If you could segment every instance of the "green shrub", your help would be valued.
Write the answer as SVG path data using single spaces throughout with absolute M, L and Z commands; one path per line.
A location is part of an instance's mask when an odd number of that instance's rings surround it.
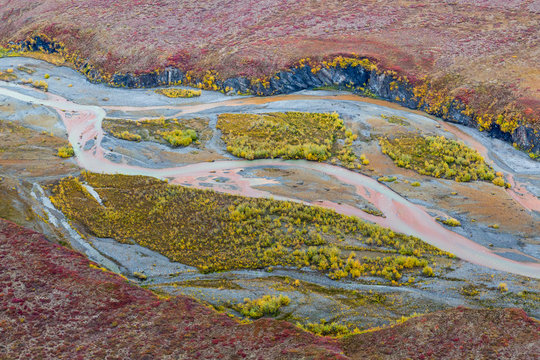
M 449 226 L 454 227 L 462 226 L 459 220 L 452 218 L 448 218 L 444 220 L 443 219 L 442 223 Z
M 319 323 L 311 323 L 309 322 L 304 325 L 296 324 L 303 329 L 321 336 L 333 336 L 335 337 L 349 335 L 351 332 L 347 326 L 336 322 L 332 322 L 328 323 L 324 319 Z
M 139 272 L 133 272 L 133 276 L 141 280 L 146 280 L 147 278 L 148 277 L 144 274 Z
M 393 176 L 390 177 L 384 176 L 383 177 L 379 177 L 377 180 L 381 182 L 393 182 L 397 180 L 397 177 Z
M 173 146 L 186 146 L 190 145 L 193 141 L 197 139 L 197 135 L 195 131 L 190 129 L 186 130 L 180 130 L 176 129 L 178 130 L 174 130 L 167 132 L 162 132 L 160 133 L 165 140 Z

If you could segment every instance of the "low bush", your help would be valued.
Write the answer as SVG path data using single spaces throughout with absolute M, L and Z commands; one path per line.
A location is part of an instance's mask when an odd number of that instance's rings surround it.
M 430 277 L 434 275 L 434 271 L 433 270 L 430 266 L 426 265 L 423 269 L 422 272 L 425 276 L 429 276 Z
M 74 156 L 74 151 L 72 147 L 70 146 L 64 146 L 60 148 L 59 148 L 57 153 L 57 157 L 58 156 L 62 158 L 68 158 Z
M 7 81 L 7 82 L 16 80 L 18 79 L 17 75 L 12 72 L 8 72 L 9 69 L 5 71 L 0 71 L 0 81 Z
M 252 300 L 248 298 L 244 299 L 244 304 L 237 304 L 235 308 L 243 315 L 250 318 L 256 319 L 265 316 L 265 315 L 274 316 L 278 315 L 281 307 L 289 305 L 290 301 L 289 297 L 281 295 L 277 296 L 266 295 L 260 298 Z
M 141 141 L 141 136 L 137 134 L 130 133 L 129 131 L 124 131 L 120 133 L 112 133 L 113 136 L 124 140 L 133 141 Z
M 304 325 L 297 323 L 297 325 L 303 329 L 316 334 L 323 336 L 331 336 L 336 337 L 345 336 L 351 334 L 351 332 L 347 326 L 336 322 L 331 322 L 329 323 L 323 320 L 319 323 L 313 323 L 309 322 Z
M 37 81 L 33 81 L 31 85 L 36 88 L 39 89 L 40 89 L 46 92 L 48 91 L 48 83 L 42 80 L 35 80 Z
M 380 177 L 377 180 L 381 182 L 393 182 L 397 180 L 397 177 L 393 176 L 390 177 L 384 176 Z
M 442 220 L 443 225 L 444 224 L 452 227 L 456 227 L 461 226 L 461 224 L 459 220 L 452 218 L 448 218 L 444 220 Z
M 193 141 L 197 139 L 197 135 L 195 131 L 190 129 L 186 130 L 182 130 L 176 129 L 178 130 L 174 130 L 167 132 L 160 132 L 160 135 L 170 144 L 175 147 L 180 146 L 186 146 L 190 145 Z
M 201 90 L 193 90 L 177 88 L 170 88 L 166 89 L 158 89 L 154 91 L 157 93 L 166 96 L 170 98 L 188 98 L 197 97 L 201 95 Z

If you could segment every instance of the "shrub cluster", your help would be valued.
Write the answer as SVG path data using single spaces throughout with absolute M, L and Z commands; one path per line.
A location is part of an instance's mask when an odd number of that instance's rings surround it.
M 17 75 L 13 73 L 13 69 L 9 68 L 11 69 L 7 69 L 4 71 L 0 71 L 0 81 L 7 81 L 5 82 L 13 81 L 18 79 L 18 77 Z
M 176 119 L 178 118 L 166 119 L 162 117 L 155 119 L 143 119 L 139 120 L 119 119 L 104 119 L 102 125 L 104 130 L 113 136 L 122 139 L 132 141 L 150 141 L 157 142 L 173 146 L 187 146 L 198 140 L 199 137 L 198 132 L 208 132 L 208 121 L 205 119 L 193 118 L 195 119 Z
M 222 132 L 223 138 L 227 144 L 227 150 L 236 156 L 249 159 L 282 157 L 288 159 L 303 159 L 323 161 L 329 158 L 335 141 L 339 137 L 344 137 L 344 124 L 337 114 L 294 112 L 284 113 L 254 114 L 219 114 L 217 126 Z
M 79 225 L 80 230 L 96 236 L 112 238 L 125 243 L 136 243 L 163 254 L 172 260 L 196 267 L 205 272 L 247 268 L 265 268 L 276 266 L 312 267 L 334 278 L 372 276 L 398 282 L 404 273 L 419 273 L 433 256 L 449 255 L 414 237 L 397 233 L 377 225 L 365 222 L 357 218 L 341 215 L 332 210 L 290 202 L 243 197 L 173 185 L 156 179 L 139 176 L 84 174 L 84 180 L 98 192 L 105 206 L 100 205 L 75 177 L 64 179 L 52 188 L 51 201 L 70 219 Z M 358 244 L 354 248 L 374 255 L 359 257 L 348 247 L 341 246 L 342 242 Z
M 72 147 L 73 146 L 64 146 L 60 148 L 59 148 L 57 153 L 57 157 L 58 156 L 62 158 L 68 158 L 74 156 L 74 151 Z
M 171 131 L 165 132 L 159 132 L 160 135 L 170 144 L 175 147 L 180 146 L 186 146 L 190 145 L 193 141 L 197 139 L 197 135 L 195 131 L 191 129 L 185 130 L 176 129 Z
M 290 301 L 289 297 L 280 294 L 279 296 L 274 296 L 268 295 L 252 300 L 248 298 L 244 299 L 244 303 L 237 304 L 235 308 L 238 311 L 243 315 L 250 318 L 255 319 L 265 316 L 265 315 L 274 316 L 278 315 L 279 311 L 281 307 L 289 305 Z
M 408 134 L 391 138 L 380 138 L 379 143 L 383 153 L 389 156 L 397 166 L 414 170 L 421 174 L 441 178 L 452 179 L 459 182 L 467 182 L 475 180 L 492 181 L 497 177 L 493 169 L 485 163 L 481 155 L 476 151 L 468 147 L 461 142 L 449 139 L 442 136 L 421 136 Z M 499 186 L 506 186 L 502 178 L 493 183 Z
M 352 333 L 346 325 L 335 322 L 327 322 L 323 320 L 319 323 L 314 323 L 308 322 L 304 325 L 297 323 L 297 326 L 307 331 L 323 336 L 331 336 L 335 337 L 346 336 Z
M 36 88 L 39 89 L 40 89 L 46 92 L 48 91 L 48 84 L 46 81 L 40 80 L 35 80 L 37 81 L 33 81 L 31 85 Z
M 113 132 L 111 133 L 114 137 L 119 138 L 124 140 L 133 141 L 141 141 L 142 137 L 140 135 L 131 133 L 130 132 L 126 130 L 127 131 L 117 132 Z
M 352 168 L 360 168 L 361 164 L 351 148 L 353 142 L 358 137 L 345 127 L 337 113 L 277 112 L 264 114 L 219 114 L 217 126 L 222 132 L 222 137 L 227 145 L 227 151 L 236 156 L 248 159 L 268 158 L 303 159 L 318 161 L 324 161 L 335 155 L 343 165 Z M 370 162 L 364 157 L 360 160 L 366 165 Z
M 201 95 L 201 90 L 193 90 L 178 88 L 169 88 L 165 89 L 158 89 L 154 91 L 157 93 L 166 96 L 170 98 L 188 98 L 197 97 Z

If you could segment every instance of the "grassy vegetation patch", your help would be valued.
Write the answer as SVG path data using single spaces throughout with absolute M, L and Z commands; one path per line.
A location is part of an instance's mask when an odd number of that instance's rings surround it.
M 158 286 L 169 286 L 171 285 L 175 287 L 186 287 L 209 288 L 223 289 L 234 290 L 243 290 L 243 288 L 234 282 L 228 279 L 198 279 L 196 280 L 189 280 L 178 282 L 170 283 L 166 283 Z
M 191 145 L 192 143 L 199 144 L 198 139 L 205 140 L 211 138 L 211 131 L 208 127 L 208 120 L 200 118 L 188 119 L 179 119 L 175 118 L 169 119 L 162 118 L 155 119 L 143 119 L 139 120 L 119 119 L 113 119 L 107 118 L 103 120 L 102 126 L 104 130 L 113 136 L 122 139 L 132 141 L 151 141 L 169 145 L 174 147 Z
M 411 124 L 410 123 L 406 121 L 404 117 L 393 115 L 389 115 L 381 114 L 381 118 L 385 120 L 390 123 L 404 126 L 408 126 Z
M 18 70 L 26 73 L 31 75 L 32 74 L 36 72 L 36 70 L 30 68 L 25 66 L 20 65 L 20 66 L 17 67 Z
M 158 89 L 154 91 L 157 93 L 166 96 L 170 98 L 188 98 L 197 97 L 201 95 L 201 90 L 193 90 L 177 88 L 170 88 L 166 89 Z
M 13 81 L 18 79 L 18 77 L 17 75 L 13 73 L 13 69 L 10 68 L 3 71 L 0 71 L 0 81 Z
M 37 89 L 42 90 L 46 92 L 48 91 L 48 84 L 46 81 L 42 80 L 34 80 L 30 78 L 26 79 L 22 79 L 21 81 L 23 84 L 27 84 Z
M 329 158 L 336 139 L 344 136 L 343 123 L 337 114 L 326 114 L 295 112 L 285 113 L 255 114 L 221 114 L 218 119 L 218 128 L 222 131 L 224 140 L 227 144 L 227 150 L 237 156 L 249 159 L 262 158 L 274 158 L 279 157 L 293 159 L 325 160 Z
M 246 268 L 261 268 L 276 266 L 312 267 L 335 279 L 347 277 L 376 276 L 397 283 L 404 274 L 419 275 L 422 268 L 436 256 L 449 255 L 414 237 L 398 234 L 374 224 L 367 223 L 357 218 L 340 215 L 332 210 L 290 202 L 242 197 L 173 185 L 153 178 L 138 176 L 89 174 L 84 174 L 84 180 L 95 188 L 103 202 L 103 207 L 87 191 L 76 178 L 65 178 L 52 188 L 51 200 L 67 217 L 81 225 L 81 229 L 99 237 L 109 237 L 124 243 L 136 243 L 163 254 L 172 260 L 197 267 L 204 272 Z M 377 253 L 367 256 L 357 256 L 353 251 L 341 250 L 335 246 L 343 241 L 356 242 L 369 248 L 386 250 L 388 256 L 380 257 Z
M 227 151 L 236 156 L 248 159 L 270 158 L 303 159 L 318 161 L 324 161 L 336 156 L 348 168 L 361 168 L 361 162 L 370 163 L 365 157 L 360 161 L 351 149 L 352 143 L 358 137 L 345 127 L 342 120 L 337 113 L 280 112 L 262 114 L 219 114 L 217 126 L 222 132 L 222 137 L 227 145 Z
M 414 170 L 421 174 L 441 178 L 452 179 L 458 182 L 467 182 L 475 180 L 491 181 L 498 186 L 506 186 L 500 174 L 495 174 L 494 170 L 488 165 L 477 151 L 468 147 L 464 143 L 439 136 L 422 136 L 409 134 L 391 138 L 380 138 L 379 143 L 383 153 L 389 156 L 397 166 Z
M 341 337 L 342 336 L 350 335 L 356 332 L 350 330 L 347 325 L 336 322 L 327 322 L 323 319 L 318 323 L 313 323 L 309 322 L 304 325 L 297 323 L 297 326 L 305 330 L 318 335 L 325 336 Z

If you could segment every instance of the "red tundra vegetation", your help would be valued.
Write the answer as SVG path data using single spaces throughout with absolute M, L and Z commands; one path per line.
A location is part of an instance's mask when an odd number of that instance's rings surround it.
M 225 315 L 217 312 L 188 297 L 183 296 L 164 298 L 128 282 L 125 278 L 101 269 L 80 254 L 50 242 L 41 235 L 0 219 L 0 358 L 79 359 L 93 358 L 130 359 L 180 358 L 199 359 L 358 359 L 370 358 L 453 359 L 466 357 L 532 359 L 540 352 L 540 324 L 518 309 L 476 310 L 460 308 L 435 313 L 415 318 L 393 327 L 339 339 L 316 336 L 299 329 L 287 322 L 263 319 L 247 324 L 241 324 Z
M 23 40 L 40 32 L 62 43 L 107 73 L 121 72 L 142 73 L 172 65 L 201 77 L 209 70 L 215 70 L 221 78 L 245 75 L 254 78 L 267 77 L 308 57 L 316 61 L 337 55 L 356 54 L 376 60 L 385 68 L 407 76 L 411 80 L 428 78 L 442 97 L 457 96 L 473 107 L 475 112 L 494 114 L 516 110 L 534 124 L 540 117 L 540 70 L 538 66 L 538 52 L 540 48 L 540 7 L 535 0 L 427 1 L 353 0 L 263 0 L 255 2 L 244 0 L 162 0 L 16 1 L 0 0 L 0 43 Z
M 291 359 L 303 358 L 340 359 L 340 349 L 336 340 L 316 336 L 303 331 L 289 323 L 264 319 L 243 326 L 224 314 L 220 314 L 188 297 L 159 298 L 151 292 L 127 282 L 125 278 L 103 270 L 93 264 L 83 255 L 51 243 L 41 235 L 0 219 L 0 359 L 139 359 L 176 358 L 195 359 Z

